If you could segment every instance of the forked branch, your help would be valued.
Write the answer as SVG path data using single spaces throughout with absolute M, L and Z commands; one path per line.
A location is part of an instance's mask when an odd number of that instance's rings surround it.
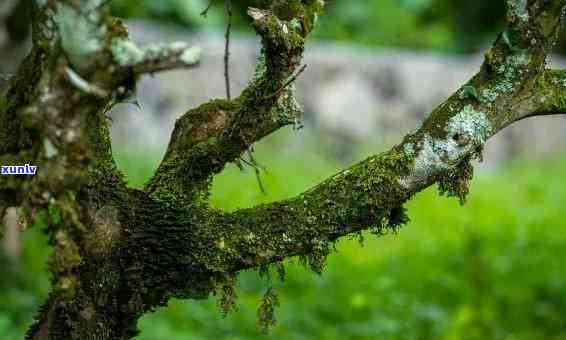
M 253 20 L 254 27 L 262 39 L 262 55 L 258 63 L 255 76 L 239 97 L 232 100 L 213 100 L 195 109 L 189 111 L 177 120 L 166 154 L 154 177 L 147 184 L 146 188 L 155 198 L 160 196 L 189 201 L 201 194 L 206 195 L 211 177 L 221 171 L 228 162 L 234 161 L 255 142 L 284 126 L 295 123 L 301 113 L 294 96 L 294 86 L 286 83 L 301 63 L 305 39 L 312 28 L 312 22 L 322 9 L 322 4 L 316 0 L 308 5 L 301 5 L 292 9 L 297 12 L 288 20 L 280 19 L 273 10 L 248 9 L 248 14 Z

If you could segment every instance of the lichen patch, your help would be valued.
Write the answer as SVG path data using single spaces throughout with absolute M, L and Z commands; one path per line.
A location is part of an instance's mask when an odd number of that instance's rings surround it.
M 87 16 L 69 5 L 59 4 L 57 7 L 57 12 L 54 17 L 54 21 L 58 29 L 61 45 L 72 63 L 80 67 L 84 66 L 90 62 L 90 57 L 102 49 L 101 38 L 104 32 L 104 26 L 99 27 L 99 18 L 95 17 Z
M 492 133 L 491 123 L 484 112 L 478 111 L 471 105 L 467 105 L 457 114 L 448 121 L 445 130 L 446 133 L 444 138 L 435 138 L 425 133 L 421 141 L 416 144 L 413 148 L 418 150 L 414 163 L 414 167 L 412 171 L 409 175 L 402 177 L 399 181 L 402 186 L 406 188 L 411 188 L 416 185 L 426 183 L 429 179 L 443 171 L 448 170 L 458 165 L 462 159 L 482 145 Z M 405 152 L 410 150 L 409 146 L 405 145 Z

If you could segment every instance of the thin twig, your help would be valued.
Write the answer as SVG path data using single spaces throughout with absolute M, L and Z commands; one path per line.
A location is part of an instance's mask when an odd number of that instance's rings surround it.
M 278 90 L 271 94 L 263 98 L 265 99 L 269 99 L 275 96 L 279 96 L 284 90 L 297 80 L 300 75 L 304 72 L 307 67 L 306 63 L 305 65 L 304 65 L 300 68 L 298 72 L 291 76 Z
M 252 145 L 247 151 L 248 152 L 248 156 L 250 161 L 253 165 L 255 167 L 262 170 L 262 171 L 267 172 L 267 168 L 258 162 L 253 155 L 254 150 Z
M 210 0 L 207 6 L 200 14 L 201 16 L 206 17 L 214 2 L 214 0 Z
M 307 67 L 306 63 L 305 65 L 304 65 L 300 68 L 298 72 L 293 75 L 283 86 L 281 90 L 282 91 L 288 87 L 290 85 L 297 80 L 300 75 L 304 72 Z
M 244 167 L 242 163 L 254 169 L 255 176 L 257 180 L 260 191 L 266 196 L 267 192 L 261 178 L 261 172 L 267 172 L 266 168 L 257 162 L 254 157 L 252 148 L 247 150 L 247 154 L 250 160 L 247 160 L 242 157 L 241 156 L 235 164 L 241 169 L 239 170 L 244 171 Z
M 266 191 L 261 178 L 261 171 L 266 172 L 267 172 L 266 168 L 257 162 L 254 157 L 252 148 L 250 147 L 247 151 L 248 156 L 253 168 L 254 168 L 256 179 L 261 192 L 265 195 L 267 194 L 267 191 Z
M 266 191 L 261 178 L 261 174 L 259 169 L 258 168 L 254 168 L 255 172 L 255 174 L 260 190 L 263 195 L 267 195 L 267 191 Z
M 226 96 L 229 101 L 231 99 L 230 82 L 229 66 L 230 50 L 230 41 L 232 21 L 232 9 L 231 0 L 225 0 L 227 19 L 228 20 L 227 25 L 225 36 L 225 43 L 224 66 L 224 72 L 226 91 Z

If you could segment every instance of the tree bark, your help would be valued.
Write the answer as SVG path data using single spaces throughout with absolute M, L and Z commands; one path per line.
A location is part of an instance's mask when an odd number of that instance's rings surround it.
M 280 128 L 295 123 L 302 113 L 294 97 L 293 80 L 301 62 L 305 39 L 312 30 L 324 4 L 320 0 L 277 2 L 277 9 L 249 9 L 248 13 L 262 41 L 262 56 L 252 81 L 239 97 L 232 100 L 213 100 L 189 111 L 178 120 L 163 161 L 143 190 L 128 188 L 113 160 L 106 111 L 134 91 L 136 79 L 144 73 L 196 65 L 199 51 L 180 44 L 139 47 L 128 40 L 125 26 L 110 14 L 103 0 L 49 0 L 32 2 L 33 49 L 12 79 L 6 96 L 0 98 L 0 165 L 34 164 L 40 166 L 36 176 L 0 176 L 0 211 L 9 206 L 21 206 L 29 222 L 40 221 L 46 225 L 54 251 L 49 261 L 53 290 L 27 335 L 29 339 L 129 339 L 137 334 L 137 319 L 145 313 L 166 304 L 170 297 L 198 299 L 217 291 L 232 294 L 235 277 L 240 270 L 273 264 L 293 256 L 301 256 L 315 272 L 320 272 L 333 242 L 343 236 L 369 229 L 380 235 L 407 222 L 403 204 L 419 191 L 438 182 L 441 192 L 465 200 L 473 170 L 471 160 L 480 155 L 484 142 L 511 123 L 534 115 L 565 113 L 566 71 L 545 69 L 546 56 L 556 40 L 566 1 L 508 1 L 507 29 L 497 39 L 477 74 L 429 115 L 420 128 L 390 150 L 347 168 L 297 197 L 231 213 L 215 210 L 207 202 L 211 180 L 227 163 L 236 161 L 252 144 Z

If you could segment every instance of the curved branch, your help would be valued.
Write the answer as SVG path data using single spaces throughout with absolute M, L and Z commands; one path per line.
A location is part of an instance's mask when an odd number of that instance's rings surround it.
M 255 77 L 239 97 L 231 101 L 221 100 L 214 100 L 188 112 L 177 120 L 166 154 L 156 173 L 146 186 L 146 190 L 155 197 L 182 200 L 188 202 L 200 194 L 206 194 L 211 176 L 220 172 L 228 162 L 234 161 L 255 142 L 284 126 L 295 123 L 301 112 L 294 97 L 294 87 L 287 83 L 302 60 L 305 38 L 312 29 L 312 21 L 322 9 L 322 2 L 314 1 L 309 4 L 293 5 L 291 13 L 278 18 L 276 9 L 264 10 L 249 8 L 248 13 L 253 20 L 254 27 L 262 39 L 262 56 L 258 64 Z

